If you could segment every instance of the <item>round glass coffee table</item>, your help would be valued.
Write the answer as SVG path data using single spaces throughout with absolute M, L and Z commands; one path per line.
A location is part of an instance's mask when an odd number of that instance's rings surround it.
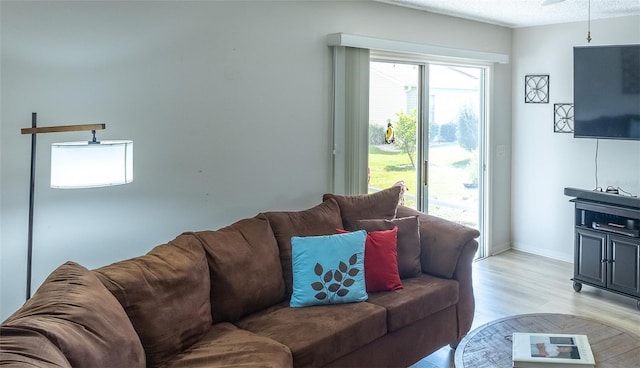
M 512 350 L 511 337 L 513 332 L 550 333 L 567 334 L 582 334 L 587 335 L 596 361 L 596 368 L 605 368 L 640 367 L 640 335 L 591 319 L 577 316 L 562 314 L 529 314 L 512 316 L 488 323 L 471 331 L 460 343 L 455 352 L 455 368 L 512 368 Z

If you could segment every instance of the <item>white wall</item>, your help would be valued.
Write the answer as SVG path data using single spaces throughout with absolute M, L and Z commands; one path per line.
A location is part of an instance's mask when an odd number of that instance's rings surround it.
M 30 136 L 20 135 L 20 128 L 30 126 L 31 112 L 39 112 L 40 126 L 104 122 L 108 127 L 97 136 L 103 139 L 133 139 L 135 146 L 135 179 L 132 184 L 118 187 L 82 190 L 53 190 L 48 187 L 50 142 L 89 139 L 84 133 L 39 134 L 38 141 L 33 290 L 56 267 L 69 259 L 93 268 L 141 254 L 187 230 L 215 229 L 265 210 L 301 210 L 319 203 L 322 194 L 330 190 L 330 137 L 331 55 L 325 35 L 340 32 L 443 46 L 510 54 L 511 34 L 509 29 L 367 1 L 333 2 L 109 2 L 40 2 L 4 1 L 0 2 L 1 30 L 1 172 L 0 318 L 4 319 L 24 302 L 27 226 Z M 501 107 L 492 123 L 498 133 L 492 139 L 497 144 L 509 145 L 511 70 L 509 64 L 497 67 L 494 105 Z M 495 199 L 497 224 L 508 224 L 509 194 Z M 495 182 L 508 183 L 509 163 L 505 158 L 496 165 Z M 501 243 L 509 243 L 509 228 L 500 225 L 492 234 Z
M 560 25 L 515 29 L 513 35 L 513 137 L 511 202 L 512 208 L 512 236 L 514 248 L 567 261 L 573 261 L 573 205 L 563 193 L 565 186 L 592 190 L 596 187 L 595 170 L 596 139 L 574 139 L 572 134 L 553 133 L 553 103 L 573 103 L 573 46 L 640 43 L 640 16 L 591 21 L 592 42 L 587 44 L 587 22 L 580 22 Z M 598 186 L 605 188 L 610 185 L 620 187 L 636 196 L 640 195 L 640 141 L 600 140 L 598 162 Z M 529 74 L 550 74 L 550 104 L 524 104 L 524 77 Z

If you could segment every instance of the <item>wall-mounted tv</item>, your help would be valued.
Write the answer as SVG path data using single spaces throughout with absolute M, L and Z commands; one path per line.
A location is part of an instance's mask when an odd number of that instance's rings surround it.
M 594 138 L 640 140 L 640 45 L 616 45 L 607 46 L 574 47 L 574 137 L 585 138 Z

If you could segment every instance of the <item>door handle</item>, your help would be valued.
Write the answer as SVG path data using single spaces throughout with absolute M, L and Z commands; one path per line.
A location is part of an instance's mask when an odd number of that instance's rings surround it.
M 423 165 L 423 170 L 424 186 L 427 186 L 428 184 L 428 160 L 424 160 Z

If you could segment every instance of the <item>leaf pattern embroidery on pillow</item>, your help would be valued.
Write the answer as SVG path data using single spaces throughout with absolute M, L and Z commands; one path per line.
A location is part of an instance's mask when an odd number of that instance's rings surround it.
M 314 268 L 314 272 L 321 280 L 311 284 L 312 289 L 318 292 L 315 296 L 316 299 L 321 300 L 328 299 L 331 303 L 338 297 L 345 297 L 349 292 L 349 288 L 355 283 L 355 279 L 353 279 L 361 270 L 353 266 L 357 263 L 357 254 L 353 254 L 348 261 L 348 265 L 342 261 L 339 262 L 338 269 L 330 269 L 325 272 L 323 266 L 317 262 Z

